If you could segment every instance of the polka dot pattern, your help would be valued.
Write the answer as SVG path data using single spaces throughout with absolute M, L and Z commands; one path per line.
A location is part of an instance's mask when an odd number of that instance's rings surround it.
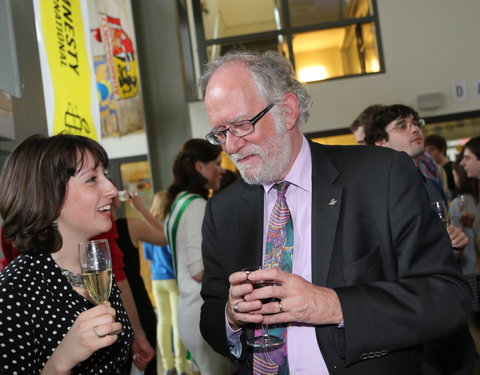
M 39 374 L 52 353 L 62 340 L 79 314 L 84 311 L 93 307 L 93 304 L 74 291 L 57 265 L 49 255 L 20 255 L 0 273 L 0 374 Z M 124 331 L 113 345 L 99 350 L 72 370 L 71 374 L 117 374 L 117 369 L 128 359 L 133 334 L 131 326 L 120 298 L 120 291 L 114 282 L 110 301 L 117 314 L 116 320 L 122 323 Z

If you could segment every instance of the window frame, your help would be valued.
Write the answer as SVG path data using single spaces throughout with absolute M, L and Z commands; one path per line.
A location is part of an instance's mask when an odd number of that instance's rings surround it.
M 288 51 L 288 56 L 296 72 L 295 60 L 292 37 L 294 34 L 345 27 L 355 25 L 372 24 L 375 30 L 376 48 L 378 53 L 379 67 L 379 71 L 367 73 L 364 62 L 360 64 L 362 73 L 358 74 L 351 74 L 327 78 L 324 80 L 331 80 L 385 73 L 385 63 L 383 55 L 383 49 L 380 30 L 380 25 L 376 0 L 370 0 L 371 9 L 372 15 L 359 18 L 353 18 L 324 22 L 301 26 L 292 26 L 290 20 L 288 0 L 279 0 L 284 22 L 284 27 L 277 30 L 232 36 L 215 39 L 205 39 L 201 4 L 199 0 L 191 0 L 196 38 L 197 50 L 196 57 L 200 67 L 208 62 L 207 49 L 210 46 L 216 45 L 240 43 L 249 41 L 258 40 L 278 39 L 278 35 L 282 35 Z M 361 51 L 358 51 L 358 55 L 361 56 Z

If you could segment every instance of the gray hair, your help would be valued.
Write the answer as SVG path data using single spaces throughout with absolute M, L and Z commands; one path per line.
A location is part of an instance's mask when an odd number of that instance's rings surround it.
M 280 104 L 281 101 L 287 93 L 292 92 L 297 96 L 299 105 L 299 123 L 306 123 L 309 117 L 309 111 L 311 104 L 311 97 L 304 85 L 297 80 L 290 61 L 274 51 L 268 51 L 261 54 L 253 52 L 241 51 L 232 51 L 206 64 L 202 76 L 200 77 L 198 85 L 200 94 L 204 96 L 210 79 L 216 70 L 225 64 L 230 63 L 238 63 L 242 64 L 252 73 L 253 79 L 261 95 L 270 103 Z

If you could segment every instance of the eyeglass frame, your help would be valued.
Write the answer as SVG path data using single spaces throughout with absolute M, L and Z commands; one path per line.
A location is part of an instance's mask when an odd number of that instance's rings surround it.
M 226 143 L 227 136 L 227 132 L 229 132 L 234 136 L 238 138 L 242 138 L 250 134 L 255 130 L 255 126 L 258 121 L 266 115 L 269 111 L 276 103 L 271 103 L 256 115 L 250 119 L 241 120 L 236 123 L 232 123 L 229 127 L 223 130 L 214 130 L 206 134 L 205 137 L 211 144 L 216 145 L 220 145 Z M 245 125 L 247 122 L 252 126 L 251 130 L 246 133 L 242 135 L 238 135 L 234 133 L 231 129 L 236 129 L 237 127 Z M 219 134 L 223 134 L 224 140 L 223 142 L 219 142 L 215 139 Z
M 425 128 L 426 124 L 425 120 L 423 118 L 419 118 L 417 119 L 412 119 L 411 125 L 408 126 L 407 124 L 403 130 L 401 127 L 395 126 L 392 128 L 388 130 L 385 129 L 386 132 L 389 133 L 393 131 L 402 132 L 407 131 L 411 126 L 415 126 L 419 129 L 421 130 L 421 129 Z M 403 118 L 400 120 L 407 120 L 407 118 Z

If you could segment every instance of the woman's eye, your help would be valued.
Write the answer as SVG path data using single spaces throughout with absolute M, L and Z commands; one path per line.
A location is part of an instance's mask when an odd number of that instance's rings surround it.
M 96 176 L 94 176 L 90 177 L 87 181 L 88 182 L 94 182 L 98 179 L 97 178 Z

